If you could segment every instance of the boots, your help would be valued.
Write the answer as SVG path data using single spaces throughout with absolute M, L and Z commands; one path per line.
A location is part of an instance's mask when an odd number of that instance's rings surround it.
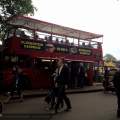
M 20 97 L 20 101 L 18 102 L 23 102 L 23 95 L 21 93 Z
M 11 96 L 9 96 L 7 100 L 4 101 L 4 103 L 9 103 L 9 102 L 11 98 Z

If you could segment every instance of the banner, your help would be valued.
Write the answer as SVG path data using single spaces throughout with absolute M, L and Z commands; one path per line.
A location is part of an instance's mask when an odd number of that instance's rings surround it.
M 92 56 L 92 49 L 82 48 L 80 48 L 76 46 L 68 46 L 63 44 L 55 43 L 50 43 L 39 41 L 39 42 L 32 40 L 21 40 L 21 49 L 32 50 L 41 51 L 52 52 L 57 53 L 70 54 L 81 55 L 88 56 Z

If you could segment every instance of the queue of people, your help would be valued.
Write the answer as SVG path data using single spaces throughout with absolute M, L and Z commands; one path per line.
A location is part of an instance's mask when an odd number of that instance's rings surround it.
M 72 88 L 77 88 L 75 87 L 79 86 L 81 90 L 82 89 L 84 88 L 84 84 L 85 74 L 86 73 L 85 69 L 82 62 L 81 64 L 80 62 L 80 65 L 77 65 L 75 62 L 71 67 L 71 76 L 72 84 Z M 78 84 L 79 84 L 79 85 L 78 86 Z

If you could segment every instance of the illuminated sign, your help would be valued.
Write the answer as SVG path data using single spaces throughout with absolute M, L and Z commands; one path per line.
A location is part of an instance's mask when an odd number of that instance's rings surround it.
M 84 48 L 80 48 L 73 46 L 75 47 L 71 46 L 67 46 L 63 44 L 62 46 L 62 44 L 48 43 L 40 41 L 39 42 L 32 40 L 21 40 L 21 49 L 32 50 L 40 51 L 49 52 L 57 53 L 70 54 L 80 55 L 87 56 L 92 56 L 92 50 L 90 49 L 85 48 L 84 50 Z
M 113 63 L 111 60 L 110 62 L 104 61 L 104 66 L 107 66 L 116 67 L 116 63 Z

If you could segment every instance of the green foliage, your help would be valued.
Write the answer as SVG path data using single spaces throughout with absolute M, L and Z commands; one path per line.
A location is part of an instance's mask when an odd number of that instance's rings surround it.
M 104 60 L 112 61 L 116 61 L 117 60 L 114 56 L 110 54 L 106 54 L 103 58 L 104 58 Z
M 35 11 L 37 11 L 37 8 L 32 4 L 32 0 L 1 0 L 0 3 L 0 28 L 1 26 L 0 33 L 0 40 L 3 40 L 3 36 L 5 29 L 6 31 L 6 26 L 4 25 L 4 21 L 9 17 L 15 14 L 18 14 L 26 16 L 29 14 L 30 16 L 34 15 Z

